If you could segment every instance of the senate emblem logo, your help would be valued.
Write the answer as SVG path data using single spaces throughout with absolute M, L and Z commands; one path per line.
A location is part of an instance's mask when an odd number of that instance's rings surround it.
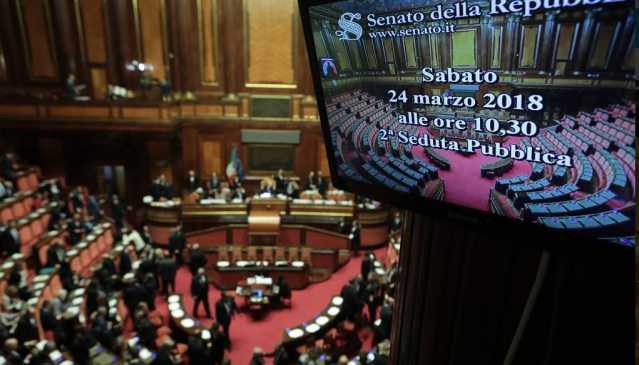
M 339 38 L 341 40 L 359 40 L 363 33 L 363 28 L 355 21 L 361 19 L 361 13 L 343 13 L 338 22 L 338 26 L 342 29 L 335 32 L 335 33 Z

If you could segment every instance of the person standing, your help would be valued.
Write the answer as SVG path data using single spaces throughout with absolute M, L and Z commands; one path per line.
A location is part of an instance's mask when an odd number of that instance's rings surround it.
M 189 267 L 193 276 L 198 272 L 198 269 L 205 267 L 207 260 L 205 255 L 198 244 L 194 243 L 191 247 L 189 255 Z
M 177 266 L 180 267 L 183 262 L 182 254 L 186 246 L 186 238 L 183 232 L 181 225 L 178 225 L 174 230 L 170 236 L 168 245 L 169 251 L 171 255 L 175 260 Z
M 228 340 L 228 349 L 231 350 L 230 330 L 230 326 L 232 318 L 235 314 L 236 310 L 236 305 L 232 297 L 228 296 L 223 290 L 221 293 L 221 297 L 216 304 L 216 318 L 219 324 L 223 327 L 224 333 Z
M 162 293 L 165 295 L 175 291 L 175 281 L 177 268 L 175 262 L 169 257 L 164 256 L 164 255 L 160 250 L 159 255 L 159 259 L 157 265 L 157 269 L 159 276 L 161 280 Z M 169 292 L 169 287 L 171 288 Z
M 204 308 L 208 318 L 211 318 L 211 312 L 208 295 L 208 290 L 209 286 L 208 279 L 205 272 L 204 268 L 199 268 L 196 275 L 192 277 L 191 286 L 191 294 L 194 299 L 193 315 L 196 317 L 198 316 L 198 309 L 200 304 L 204 303 Z
M 228 339 L 225 334 L 220 328 L 220 323 L 214 322 L 210 328 L 211 338 L 211 352 L 212 364 L 217 365 L 222 365 L 224 360 L 224 353 L 225 349 L 229 347 Z

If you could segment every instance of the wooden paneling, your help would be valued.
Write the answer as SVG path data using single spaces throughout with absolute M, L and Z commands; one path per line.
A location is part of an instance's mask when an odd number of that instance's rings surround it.
M 93 97 L 96 99 L 103 99 L 106 97 L 108 81 L 107 78 L 107 73 L 105 68 L 96 67 L 90 69 L 90 77 L 92 89 Z
M 91 63 L 106 63 L 107 57 L 105 31 L 105 18 L 103 0 L 79 0 L 82 21 L 87 61 Z
M 92 107 L 70 106 L 53 106 L 49 108 L 49 113 L 51 117 L 56 118 L 64 117 L 73 118 L 108 118 L 110 113 L 108 107 Z
M 21 24 L 22 39 L 29 76 L 33 80 L 49 80 L 57 78 L 58 73 L 57 67 L 55 35 L 53 33 L 51 14 L 51 10 L 48 1 L 44 0 L 18 0 L 18 8 L 19 20 Z
M 276 1 L 266 0 L 245 0 L 244 4 L 246 15 L 246 39 L 248 66 L 247 71 L 247 87 L 264 87 L 269 88 L 286 87 L 295 88 L 294 49 L 296 33 L 292 31 L 297 23 L 292 20 L 295 12 L 295 0 L 280 0 Z
M 218 36 L 218 22 L 217 18 L 219 12 L 217 4 L 217 0 L 197 0 L 198 14 L 198 37 L 200 72 L 200 82 L 205 85 L 217 85 L 217 64 L 219 51 L 217 38 Z
M 166 79 L 165 58 L 165 40 L 166 38 L 164 0 L 133 0 L 138 3 L 138 8 L 134 9 L 138 14 L 140 20 L 139 29 L 142 47 L 143 58 L 144 62 L 153 66 L 151 73 L 153 77 L 161 80 Z
M 329 166 L 327 153 L 325 145 L 323 140 L 322 139 L 318 139 L 317 144 L 318 163 L 319 169 L 322 173 L 322 175 L 326 176 L 330 176 L 330 170 Z
M 199 175 L 203 177 L 208 177 L 215 171 L 219 176 L 223 176 L 224 171 L 223 158 L 224 149 L 223 146 L 223 141 L 217 140 L 203 140 L 200 144 L 200 164 Z

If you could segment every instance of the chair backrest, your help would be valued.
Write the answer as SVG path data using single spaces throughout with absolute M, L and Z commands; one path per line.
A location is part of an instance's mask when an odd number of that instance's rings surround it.
M 273 262 L 273 248 L 271 247 L 263 247 L 262 250 L 262 260 L 271 263 Z
M 235 262 L 243 260 L 242 255 L 242 246 L 236 245 L 234 246 L 233 247 L 233 261 Z
M 312 258 L 311 256 L 312 252 L 312 248 L 308 247 L 303 247 L 301 250 L 301 261 L 305 262 L 308 266 L 310 266 L 312 262 Z
M 247 261 L 256 261 L 258 260 L 257 255 L 257 248 L 254 246 L 248 246 L 247 251 Z
M 299 259 L 299 249 L 296 247 L 289 247 L 288 252 L 289 261 L 298 261 Z
M 228 246 L 220 246 L 218 249 L 218 255 L 217 257 L 218 261 L 229 261 L 228 248 L 229 250 Z
M 286 261 L 285 251 L 284 247 L 278 246 L 275 249 L 275 261 Z

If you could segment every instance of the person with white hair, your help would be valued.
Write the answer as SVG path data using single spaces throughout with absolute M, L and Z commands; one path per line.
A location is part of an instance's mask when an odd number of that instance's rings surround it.
M 51 309 L 53 314 L 56 318 L 60 318 L 66 310 L 68 306 L 68 292 L 64 289 L 60 289 L 55 297 L 51 301 Z
M 204 308 L 208 317 L 212 318 L 211 311 L 208 295 L 209 284 L 207 276 L 203 268 L 199 268 L 196 275 L 192 277 L 191 288 L 191 294 L 194 299 L 193 315 L 196 317 L 199 316 L 197 312 L 200 304 L 204 303 Z
M 259 347 L 255 347 L 253 350 L 253 355 L 249 364 L 250 365 L 265 365 L 264 355 L 263 350 Z

